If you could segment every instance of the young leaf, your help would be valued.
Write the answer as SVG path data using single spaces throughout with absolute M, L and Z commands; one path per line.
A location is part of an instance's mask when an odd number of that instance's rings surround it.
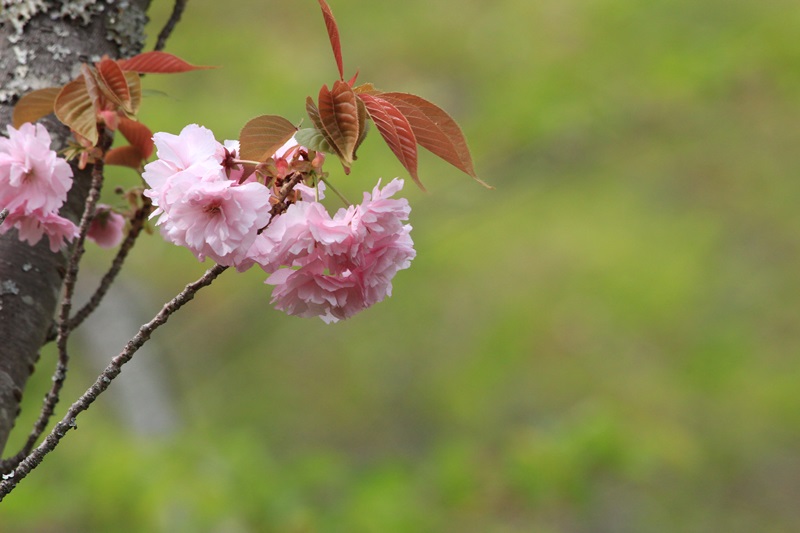
M 239 158 L 262 162 L 270 157 L 295 134 L 297 128 L 285 118 L 273 115 L 263 115 L 250 120 L 242 129 L 239 136 L 240 146 Z
M 80 67 L 82 77 L 85 84 L 87 92 L 92 102 L 96 113 L 98 113 L 104 109 L 105 103 L 105 97 L 100 88 L 96 72 L 94 68 L 84 63 Z
M 355 84 L 359 75 L 359 71 L 357 70 L 355 74 L 353 76 L 348 82 L 349 87 L 353 87 Z
M 325 131 L 336 148 L 344 167 L 348 168 L 352 165 L 354 152 L 358 141 L 360 132 L 357 99 L 351 87 L 344 81 L 336 80 L 331 91 L 324 84 L 319 94 L 319 116 Z
M 142 93 L 141 78 L 137 72 L 129 71 L 125 71 L 124 75 L 130 91 L 131 98 L 131 102 L 130 106 L 131 110 L 130 115 L 134 116 L 138 114 L 142 99 Z
M 299 144 L 311 150 L 329 153 L 335 153 L 333 149 L 326 139 L 323 133 L 315 128 L 302 128 L 295 134 L 295 138 Z
M 368 123 L 369 115 L 362 99 L 356 98 L 358 113 L 359 135 L 354 149 L 353 160 L 357 159 L 356 152 L 366 137 L 368 132 L 369 122 Z
M 321 119 L 319 110 L 311 97 L 307 97 L 306 104 L 306 110 L 315 128 L 320 135 L 322 135 L 325 141 L 331 149 L 328 153 L 334 153 L 341 158 L 341 154 L 339 150 L 328 133 L 326 132 Z
M 341 81 L 343 78 L 343 64 L 340 40 L 339 31 L 334 17 L 330 8 L 325 0 L 319 0 L 320 7 L 321 7 L 329 38 L 337 65 Z
M 154 148 L 153 135 L 149 128 L 140 122 L 124 117 L 120 117 L 119 122 L 119 131 L 131 145 L 137 148 L 143 159 L 148 159 L 152 154 Z
M 377 91 L 372 83 L 365 83 L 358 86 L 353 89 L 355 93 L 359 94 L 364 92 L 372 94 L 376 94 L 381 91 Z
M 110 149 L 106 154 L 104 160 L 105 164 L 123 166 L 139 170 L 141 167 L 143 160 L 146 159 L 136 146 L 130 145 Z
M 96 76 L 99 87 L 106 97 L 128 113 L 132 113 L 131 104 L 131 94 L 126 77 L 116 61 L 105 58 L 95 65 L 96 71 Z
M 96 146 L 99 137 L 96 124 L 96 113 L 94 105 L 87 89 L 87 84 L 82 76 L 64 86 L 56 98 L 54 106 L 56 116 L 63 123 Z
M 419 144 L 433 153 L 469 175 L 484 186 L 488 188 L 493 188 L 478 178 L 476 174 L 466 140 L 460 128 L 448 113 L 432 103 L 420 97 L 411 94 L 394 92 L 388 92 L 378 95 L 383 99 L 393 104 L 408 120 Z
M 127 59 L 117 61 L 117 63 L 123 71 L 132 71 L 140 73 L 181 73 L 195 70 L 210 69 L 217 68 L 212 66 L 199 66 L 191 65 L 178 57 L 168 53 L 157 51 L 152 51 L 143 53 Z
M 387 144 L 409 173 L 417 185 L 424 191 L 424 187 L 420 182 L 417 172 L 418 159 L 417 154 L 417 141 L 408 120 L 394 105 L 378 96 L 362 93 L 357 96 L 363 101 L 373 121 Z
M 12 118 L 12 123 L 15 128 L 19 128 L 23 123 L 28 122 L 34 123 L 41 118 L 53 112 L 55 100 L 62 87 L 53 87 L 33 91 L 24 95 L 17 103 L 14 108 Z

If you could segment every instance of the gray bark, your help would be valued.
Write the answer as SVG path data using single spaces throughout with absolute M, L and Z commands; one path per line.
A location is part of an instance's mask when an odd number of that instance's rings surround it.
M 140 52 L 144 42 L 145 12 L 151 0 L 75 0 L 66 2 L 46 0 L 2 0 L 0 12 L 0 131 L 5 132 L 6 125 L 10 124 L 13 106 L 20 96 L 31 90 L 62 85 L 76 77 L 82 62 L 98 61 L 103 54 L 113 58 L 127 57 Z M 4 448 L 17 416 L 26 381 L 32 372 L 42 344 L 52 323 L 69 251 L 51 253 L 46 237 L 35 247 L 19 241 L 14 230 L 0 237 L 0 454 Z M 81 171 L 74 167 L 75 182 L 61 215 L 78 222 L 89 187 L 91 168 Z M 43 121 L 51 134 L 54 149 L 61 150 L 66 144 L 70 132 L 51 116 Z

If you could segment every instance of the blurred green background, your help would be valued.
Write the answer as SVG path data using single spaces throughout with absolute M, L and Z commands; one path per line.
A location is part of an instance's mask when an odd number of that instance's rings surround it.
M 126 372 L 58 448 L 1 506 L 2 531 L 339 532 L 784 532 L 800 530 L 800 216 L 800 126 L 800 8 L 795 1 L 659 0 L 425 1 L 330 0 L 342 34 L 345 70 L 384 89 L 418 93 L 453 113 L 470 141 L 479 174 L 497 190 L 487 190 L 427 153 L 419 169 L 428 194 L 407 185 L 418 258 L 395 278 L 393 297 L 345 323 L 333 325 L 285 316 L 271 309 L 263 272 L 227 273 L 159 331 L 141 362 L 152 366 L 138 382 L 159 387 L 162 398 L 136 386 L 120 408 Z M 141 119 L 155 131 L 178 132 L 186 123 L 203 123 L 221 138 L 235 138 L 244 122 L 259 114 L 282 114 L 294 122 L 304 118 L 304 99 L 338 76 L 316 2 L 192 0 L 167 49 L 193 63 L 219 65 L 223 69 L 144 79 L 146 88 L 161 91 L 146 100 Z M 191 255 L 154 237 L 141 239 L 116 297 L 136 320 L 102 348 L 100 360 L 76 354 L 63 403 L 75 399 L 129 336 L 180 288 L 205 270 Z M 404 171 L 373 131 L 348 178 L 333 160 L 327 170 L 350 198 Z M 48 383 L 54 354 L 46 353 L 31 383 L 16 443 L 22 440 Z M 169 13 L 171 2 L 160 1 L 152 8 L 151 43 Z M 147 405 L 167 421 L 130 422 Z M 91 265 L 100 273 L 110 254 L 94 251 Z M 117 183 L 136 184 L 134 172 L 120 170 Z

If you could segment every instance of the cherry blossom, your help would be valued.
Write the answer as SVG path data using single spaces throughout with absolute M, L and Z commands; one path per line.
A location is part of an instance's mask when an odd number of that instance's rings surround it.
M 88 229 L 87 237 L 99 246 L 103 248 L 113 248 L 119 245 L 124 236 L 125 218 L 117 212 L 111 210 L 110 206 L 103 204 L 97 204 L 95 215 Z
M 50 149 L 51 139 L 46 129 L 40 124 L 25 123 L 18 129 L 7 126 L 8 138 L 0 137 L 0 207 L 15 211 L 21 210 L 25 213 L 49 213 L 57 211 L 65 201 L 72 184 L 72 168 L 62 159 L 57 157 L 56 152 Z
M 184 193 L 198 181 L 222 181 L 226 179 L 221 162 L 224 155 L 224 147 L 214 137 L 213 132 L 201 126 L 190 124 L 183 128 L 179 135 L 175 135 L 163 132 L 156 133 L 153 138 L 157 151 L 158 159 L 146 165 L 142 176 L 151 188 L 144 192 L 158 208 L 152 216 L 168 211 L 167 207 L 178 200 Z
M 57 252 L 65 245 L 67 241 L 71 241 L 78 236 L 78 228 L 73 222 L 54 213 L 41 213 L 27 214 L 20 210 L 10 211 L 0 228 L 0 234 L 5 234 L 10 228 L 17 228 L 19 239 L 33 245 L 37 244 L 45 234 L 49 238 L 51 252 Z
M 395 180 L 382 190 L 377 185 L 371 194 L 365 194 L 363 203 L 357 206 L 339 210 L 332 218 L 318 202 L 300 202 L 292 206 L 266 229 L 263 236 L 265 245 L 259 250 L 260 254 L 256 259 L 266 271 L 272 273 L 265 283 L 274 285 L 272 300 L 276 308 L 289 314 L 303 317 L 318 316 L 327 323 L 345 319 L 391 295 L 392 279 L 398 271 L 409 267 L 415 253 L 410 235 L 411 225 L 403 224 L 410 212 L 407 200 L 389 198 L 403 187 L 403 180 Z
M 72 185 L 72 168 L 50 148 L 51 140 L 48 131 L 40 124 L 25 123 L 18 129 L 7 126 L 8 138 L 0 137 L 0 208 L 8 210 L 8 216 L 0 227 L 0 235 L 16 227 L 20 239 L 34 245 L 45 235 L 49 237 L 51 251 L 55 252 L 77 236 L 78 229 L 73 222 L 58 215 L 58 211 L 66 200 L 68 191 Z
M 240 176 L 233 174 L 229 180 L 222 165 L 227 152 L 238 149 L 238 143 L 226 141 L 226 145 L 218 143 L 210 130 L 197 125 L 188 125 L 177 135 L 157 132 L 154 136 L 158 159 L 146 165 L 143 177 L 151 187 L 144 192 L 158 208 L 151 216 L 161 215 L 157 223 L 164 238 L 177 245 L 186 247 L 201 261 L 208 257 L 222 265 L 240 267 L 247 259 L 247 254 L 259 231 L 269 221 L 270 191 L 264 185 L 256 182 L 237 183 Z
M 380 180 L 370 193 L 365 192 L 361 204 L 339 209 L 332 217 L 319 200 L 324 198 L 324 182 L 311 186 L 300 182 L 295 187 L 297 194 L 283 213 L 271 218 L 271 190 L 256 179 L 245 179 L 234 156 L 240 147 L 236 141 L 217 142 L 209 129 L 190 124 L 177 135 L 158 133 L 153 137 L 159 159 L 146 165 L 143 177 L 151 188 L 144 192 L 158 208 L 152 216 L 159 216 L 157 224 L 165 240 L 187 248 L 201 261 L 208 257 L 220 264 L 243 271 L 257 264 L 269 275 L 266 283 L 273 286 L 272 301 L 277 308 L 289 314 L 304 317 L 317 316 L 327 323 L 345 319 L 391 295 L 392 280 L 398 271 L 409 267 L 415 253 L 410 235 L 411 226 L 405 223 L 411 213 L 407 200 L 392 197 L 403 188 L 404 181 L 396 178 L 382 188 Z M 293 164 L 308 152 L 292 138 L 273 154 L 279 179 L 290 172 Z
M 258 230 L 266 225 L 269 219 L 269 190 L 261 184 L 255 183 L 237 184 L 233 180 L 214 182 L 199 181 L 187 189 L 181 199 L 169 207 L 169 218 L 160 220 L 162 235 L 171 242 L 188 248 L 202 262 L 207 256 L 222 265 L 231 266 L 243 260 L 256 237 Z

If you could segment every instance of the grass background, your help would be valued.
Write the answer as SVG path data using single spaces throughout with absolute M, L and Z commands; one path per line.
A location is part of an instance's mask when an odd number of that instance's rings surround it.
M 420 173 L 428 194 L 407 186 L 418 258 L 396 278 L 393 298 L 337 326 L 285 316 L 271 309 L 263 273 L 225 274 L 157 334 L 149 358 L 169 399 L 173 422 L 156 431 L 136 429 L 119 404 L 118 384 L 78 422 L 80 426 L 2 505 L 2 531 L 425 532 L 784 532 L 798 530 L 800 487 L 800 288 L 799 145 L 800 87 L 800 8 L 792 1 L 652 0 L 481 1 L 409 0 L 401 3 L 331 0 L 342 34 L 345 68 L 384 89 L 418 93 L 453 113 L 469 138 L 478 172 L 497 189 L 489 192 L 433 156 L 421 158 Z M 141 119 L 155 131 L 178 132 L 186 123 L 201 123 L 227 139 L 256 114 L 281 114 L 295 122 L 304 117 L 304 99 L 337 77 L 317 3 L 193 0 L 166 49 L 196 64 L 221 65 L 221 70 L 145 78 L 146 88 L 161 92 L 146 99 Z M 124 276 L 129 292 L 120 297 L 143 321 L 206 267 L 157 237 L 142 238 Z M 328 170 L 350 198 L 404 171 L 373 131 L 350 178 L 332 160 Z M 63 403 L 84 391 L 103 364 L 76 353 Z M 26 395 L 25 415 L 31 419 L 48 384 L 53 353 L 46 353 Z M 152 39 L 169 13 L 170 2 L 153 3 Z M 135 332 L 135 327 L 107 345 L 106 360 Z M 148 393 L 135 388 L 128 406 L 147 405 Z M 134 186 L 138 177 L 122 169 L 115 182 Z M 99 272 L 110 257 L 95 250 L 90 259 Z

